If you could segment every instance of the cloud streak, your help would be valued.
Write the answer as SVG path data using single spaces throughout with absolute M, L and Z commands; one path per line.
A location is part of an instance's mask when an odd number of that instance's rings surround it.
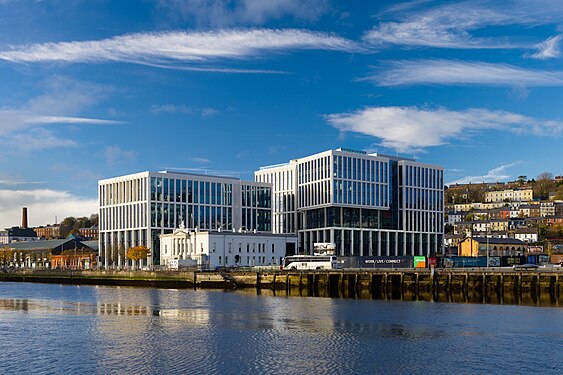
M 363 79 L 374 83 L 380 86 L 431 85 L 481 85 L 504 86 L 534 86 L 538 87 L 563 86 L 563 71 L 548 71 L 532 70 L 506 64 L 496 64 L 480 62 L 469 62 L 446 60 L 416 60 L 412 61 L 393 61 L 379 73 Z
M 151 112 L 156 115 L 163 114 L 161 113 L 170 114 L 182 114 L 191 115 L 195 114 L 199 115 L 204 118 L 207 117 L 211 117 L 216 115 L 220 112 L 214 108 L 206 107 L 193 107 L 184 105 L 166 104 L 161 105 L 155 105 L 151 107 Z
M 74 81 L 64 77 L 55 76 L 40 84 L 46 92 L 33 98 L 16 108 L 0 107 L 0 141 L 7 145 L 2 151 L 9 148 L 27 151 L 36 151 L 50 148 L 75 147 L 77 142 L 68 138 L 58 138 L 53 131 L 45 128 L 54 125 L 93 125 L 97 126 L 118 125 L 124 123 L 119 121 L 81 116 L 78 113 L 92 106 L 107 94 L 108 88 L 98 85 Z
M 522 26 L 526 27 L 553 24 L 560 24 L 563 20 L 563 4 L 557 1 L 549 0 L 540 0 L 533 2 L 522 0 L 503 1 L 471 0 L 452 3 L 426 8 L 426 2 L 411 2 L 408 7 L 401 7 L 393 6 L 379 15 L 383 22 L 364 34 L 364 40 L 375 45 L 399 45 L 409 47 L 424 47 L 466 49 L 483 48 L 533 48 L 533 43 L 518 41 L 512 38 L 502 36 L 490 38 L 476 37 L 473 32 L 495 26 Z
M 136 159 L 136 152 L 129 150 L 124 150 L 117 145 L 111 145 L 113 146 L 108 146 L 104 148 L 103 153 L 106 163 L 111 165 L 133 161 Z
M 171 32 L 130 34 L 96 41 L 80 41 L 26 45 L 0 51 L 0 60 L 16 63 L 39 63 L 43 62 L 84 63 L 119 62 L 147 64 L 163 64 L 169 66 L 179 63 L 201 64 L 224 59 L 235 60 L 245 59 L 269 53 L 296 50 L 360 51 L 361 49 L 356 43 L 332 34 L 293 29 L 252 29 L 248 30 L 231 30 L 200 32 Z
M 561 56 L 560 47 L 560 43 L 563 38 L 563 34 L 560 34 L 549 38 L 545 41 L 537 45 L 538 51 L 530 56 L 531 57 L 537 59 L 543 59 L 556 58 Z
M 506 173 L 506 170 L 520 163 L 521 162 L 514 162 L 499 166 L 488 171 L 485 175 L 477 176 L 467 176 L 448 183 L 446 185 L 464 184 L 473 183 L 491 182 L 504 181 L 510 179 L 511 175 Z
M 362 134 L 380 139 L 380 145 L 402 152 L 418 151 L 428 147 L 440 146 L 448 143 L 452 140 L 467 137 L 484 130 L 493 130 L 518 134 L 529 134 L 537 136 L 560 136 L 563 132 L 563 121 L 544 121 L 513 113 L 502 111 L 493 111 L 485 109 L 470 109 L 463 111 L 452 111 L 442 108 L 434 110 L 422 109 L 415 107 L 370 107 L 351 112 L 325 115 L 325 119 L 333 127 L 343 132 L 350 132 Z

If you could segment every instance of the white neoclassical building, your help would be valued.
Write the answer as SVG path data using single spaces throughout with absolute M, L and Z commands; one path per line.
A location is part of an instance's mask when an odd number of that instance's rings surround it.
M 279 235 L 265 233 L 234 231 L 208 231 L 190 230 L 181 225 L 173 233 L 160 235 L 160 255 L 161 265 L 170 266 L 174 269 L 178 265 L 194 266 L 205 269 L 213 269 L 218 266 L 277 266 L 282 264 L 282 260 L 286 253 L 294 254 L 297 240 L 295 235 Z
M 312 254 L 315 242 L 336 243 L 337 256 L 363 256 L 426 255 L 442 252 L 443 242 L 444 199 L 443 195 L 443 167 L 418 162 L 412 159 L 389 156 L 339 148 L 292 160 L 287 163 L 263 167 L 255 173 L 255 181 L 272 184 L 273 233 L 294 233 L 298 235 L 299 252 Z

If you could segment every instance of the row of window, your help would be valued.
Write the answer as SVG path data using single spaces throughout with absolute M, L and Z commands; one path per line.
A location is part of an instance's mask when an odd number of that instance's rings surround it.
M 327 208 L 311 209 L 303 212 L 298 216 L 299 220 L 299 228 L 310 229 L 336 227 L 381 229 L 379 228 L 393 229 L 398 229 L 398 226 L 394 222 L 391 212 L 386 210 L 366 209 L 347 207 L 325 207 Z
M 146 178 L 137 178 L 129 180 L 114 182 L 109 184 L 99 185 L 99 202 L 100 206 L 104 206 L 123 203 L 138 202 L 146 201 L 147 197 L 146 186 Z
M 400 180 L 400 185 L 429 188 L 434 189 L 443 189 L 443 171 L 437 169 L 418 166 L 404 165 L 406 166 L 400 166 L 399 176 Z M 404 172 L 404 180 L 403 177 L 403 170 Z
M 404 205 L 401 201 L 401 206 L 410 209 L 412 209 L 442 211 L 444 206 L 443 197 L 443 190 L 431 190 L 419 188 L 414 188 L 408 187 L 404 189 Z
M 388 185 L 342 180 L 334 180 L 334 192 L 333 203 L 360 205 L 379 207 L 389 207 Z
M 330 203 L 330 183 L 329 179 L 324 181 L 319 181 L 317 182 L 299 186 L 299 196 L 298 207 L 300 208 L 319 205 L 326 204 Z
M 325 157 L 317 158 L 311 160 L 300 162 L 297 167 L 298 179 L 298 185 L 330 178 L 330 156 Z
M 260 182 L 271 183 L 274 191 L 292 191 L 294 188 L 294 175 L 293 170 L 281 170 L 283 171 L 278 171 L 267 173 L 262 172 L 255 174 L 255 181 Z
M 263 232 L 271 232 L 271 210 L 248 208 L 242 208 L 242 229 L 249 230 L 255 230 Z
M 191 255 L 196 253 L 196 249 L 190 239 L 177 239 L 170 243 L 171 247 L 170 252 L 172 256 L 183 255 Z M 245 250 L 246 248 L 246 253 L 257 253 L 266 253 L 266 243 L 246 243 Z M 210 251 L 212 253 L 217 253 L 217 243 L 212 241 L 212 245 Z M 233 253 L 233 243 L 229 242 L 228 245 L 228 253 Z M 238 246 L 238 253 L 242 253 L 243 247 L 243 243 L 239 241 Z M 168 244 L 164 244 L 164 254 L 168 256 Z M 275 245 L 271 243 L 271 252 L 275 254 Z M 203 243 L 200 243 L 200 253 L 203 253 Z M 251 244 L 252 246 L 252 252 L 251 249 Z
M 100 230 L 123 229 L 146 227 L 147 226 L 146 203 L 135 203 L 125 205 L 109 207 L 105 207 L 100 208 L 100 215 L 99 226 Z
M 287 193 L 275 193 L 273 201 L 273 212 L 286 212 L 295 211 L 295 195 Z
M 246 185 L 242 185 L 242 206 L 246 207 L 271 208 L 271 187 L 265 187 Z
M 443 214 L 439 212 L 434 212 L 414 210 L 402 210 L 400 214 L 404 217 L 404 228 L 405 230 L 421 232 L 441 232 L 443 229 Z
M 388 183 L 388 163 L 383 161 L 360 158 L 340 156 L 334 155 L 334 168 L 333 177 L 341 179 L 346 179 L 350 180 L 371 182 Z
M 160 227 L 165 228 L 178 228 L 183 220 L 185 226 L 189 228 L 194 228 L 214 230 L 220 229 L 229 230 L 233 228 L 233 209 L 230 207 L 224 207 L 201 205 L 180 205 L 164 203 L 159 203 L 151 202 L 151 226 L 156 228 Z
M 193 203 L 232 206 L 233 202 L 233 184 L 227 183 L 167 178 L 163 177 L 151 177 L 150 193 L 151 201 L 168 202 Z

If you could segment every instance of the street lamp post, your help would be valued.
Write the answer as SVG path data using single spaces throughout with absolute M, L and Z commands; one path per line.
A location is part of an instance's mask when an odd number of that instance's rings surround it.
M 489 251 L 489 231 L 487 230 L 486 244 L 487 258 L 487 268 L 488 268 L 490 264 L 490 261 L 489 256 L 490 258 Z

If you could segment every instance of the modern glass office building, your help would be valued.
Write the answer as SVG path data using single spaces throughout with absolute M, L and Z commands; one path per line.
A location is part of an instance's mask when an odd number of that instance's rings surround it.
M 335 149 L 306 157 L 292 160 L 288 163 L 264 167 L 255 172 L 255 181 L 272 184 L 273 228 L 274 233 L 297 233 L 299 252 L 311 253 L 315 243 L 324 242 L 334 243 L 339 256 L 368 256 L 425 255 L 441 252 L 443 233 L 443 168 L 402 158 L 343 149 Z
M 170 233 L 182 223 L 189 229 L 271 232 L 271 185 L 267 183 L 247 182 L 235 178 L 193 174 L 165 171 L 167 172 L 144 172 L 102 180 L 98 181 L 99 207 L 99 251 L 101 262 L 105 267 L 124 264 L 126 250 L 134 246 L 143 245 L 155 250 L 147 265 L 159 265 L 159 235 L 165 233 Z

